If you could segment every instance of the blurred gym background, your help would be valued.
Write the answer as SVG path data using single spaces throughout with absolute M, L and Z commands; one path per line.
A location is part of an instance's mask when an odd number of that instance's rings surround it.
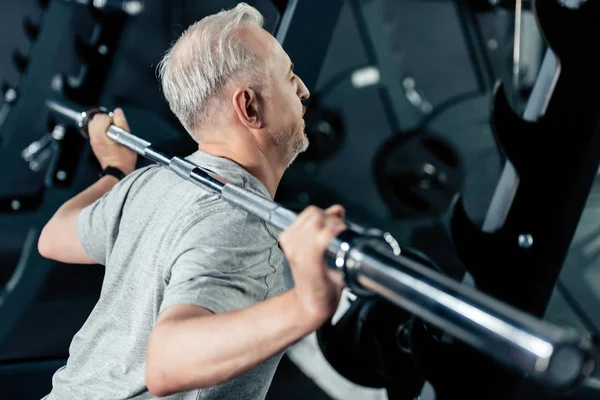
M 295 211 L 313 203 L 322 207 L 341 202 L 352 221 L 390 231 L 396 239 L 428 254 L 450 275 L 460 277 L 465 271 L 444 228 L 448 210 L 457 192 L 462 192 L 470 218 L 482 222 L 501 171 L 502 158 L 490 129 L 490 105 L 496 81 L 503 82 L 514 109 L 522 111 L 540 70 L 547 47 L 537 27 L 530 2 L 517 0 L 360 0 L 294 1 L 248 0 L 266 16 L 266 29 L 278 35 L 312 93 L 306 118 L 311 147 L 289 168 L 275 199 Z M 0 0 L 0 289 L 0 395 L 2 399 L 38 399 L 50 390 L 52 374 L 66 359 L 71 338 L 86 319 L 100 292 L 104 267 L 68 265 L 43 260 L 36 250 L 36 235 L 59 205 L 95 180 L 98 168 L 86 144 L 67 128 L 56 124 L 42 106 L 45 99 L 58 94 L 84 106 L 123 107 L 134 133 L 173 155 L 186 155 L 194 151 L 194 143 L 171 114 L 159 90 L 155 68 L 163 53 L 187 26 L 206 15 L 235 6 L 236 0 L 160 0 L 128 1 Z M 594 184 L 545 318 L 596 336 L 600 329 L 600 236 L 600 193 Z M 383 390 L 361 388 L 344 380 L 323 361 L 313 338 L 308 337 L 284 357 L 270 389 L 269 399 L 386 399 Z

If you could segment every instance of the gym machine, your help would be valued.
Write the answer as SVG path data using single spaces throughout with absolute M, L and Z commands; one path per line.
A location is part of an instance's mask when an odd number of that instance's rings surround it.
M 33 45 L 28 57 L 19 64 L 22 68 L 18 84 L 9 88 L 16 94 L 5 110 L 3 123 L 0 127 L 0 169 L 7 172 L 0 175 L 0 229 L 8 231 L 25 231 L 25 238 L 14 270 L 0 289 L 0 361 L 17 357 L 11 336 L 16 325 L 25 322 L 24 316 L 56 266 L 55 262 L 42 258 L 37 251 L 37 239 L 44 223 L 61 204 L 82 188 L 97 172 L 89 167 L 88 158 L 79 165 L 72 155 L 83 152 L 85 142 L 77 135 L 73 135 L 70 129 L 51 120 L 32 118 L 32 112 L 39 112 L 48 96 L 58 93 L 88 106 L 100 101 L 107 75 L 123 30 L 130 19 L 142 12 L 143 8 L 133 6 L 135 2 L 100 2 L 38 1 L 43 13 L 40 24 L 27 23 L 26 27 Z M 77 20 L 90 21 L 85 33 L 77 32 L 72 22 Z M 68 65 L 65 42 L 71 44 L 75 59 L 72 65 Z M 34 354 L 25 351 L 21 358 L 34 358 Z M 64 67 L 66 72 L 57 71 L 57 66 Z
M 459 196 L 451 211 L 450 233 L 463 264 L 480 290 L 533 316 L 542 317 L 557 279 L 596 173 L 600 159 L 598 118 L 600 110 L 597 94 L 600 87 L 596 62 L 581 38 L 597 38 L 598 2 L 584 2 L 577 8 L 569 8 L 555 0 L 531 2 L 539 28 L 550 48 L 522 118 L 513 110 L 502 85 L 495 87 L 491 121 L 497 144 L 504 156 L 504 169 L 482 227 L 472 223 Z M 545 391 L 531 379 L 531 375 L 504 368 L 449 335 L 438 332 L 422 322 L 419 314 L 396 313 L 384 302 L 358 297 L 338 323 L 326 325 L 318 332 L 320 344 L 327 359 L 338 371 L 355 383 L 373 387 L 386 387 L 390 399 L 412 399 L 418 396 L 426 379 L 433 385 L 438 399 L 452 397 L 498 399 L 521 398 L 597 398 L 599 386 L 595 380 L 588 380 L 578 391 Z

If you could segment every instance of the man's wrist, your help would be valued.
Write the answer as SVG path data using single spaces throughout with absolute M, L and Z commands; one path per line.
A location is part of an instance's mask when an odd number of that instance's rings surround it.
M 104 177 L 105 176 L 111 176 L 115 178 L 120 181 L 124 178 L 127 174 L 124 170 L 118 167 L 114 166 L 108 165 L 100 172 L 100 178 Z
M 105 181 L 110 182 L 111 184 L 111 189 L 112 187 L 113 186 L 120 181 L 117 177 L 110 175 L 100 175 L 100 177 L 98 181 L 96 182 Z
M 291 289 L 294 293 L 295 305 L 294 314 L 303 330 L 306 330 L 306 334 L 311 333 L 325 323 L 330 316 L 324 311 L 316 309 L 316 307 L 309 305 L 305 300 L 300 297 L 302 296 L 295 287 Z

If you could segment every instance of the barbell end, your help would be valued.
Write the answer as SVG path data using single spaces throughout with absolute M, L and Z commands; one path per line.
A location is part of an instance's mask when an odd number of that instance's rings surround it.
M 103 107 L 95 107 L 81 112 L 81 120 L 77 122 L 80 132 L 86 139 L 89 138 L 88 124 L 96 114 L 106 114 L 111 117 L 114 114 L 107 109 Z
M 538 365 L 535 367 L 541 369 L 542 379 L 550 388 L 559 389 L 571 389 L 580 386 L 585 379 L 590 376 L 596 367 L 596 361 L 592 353 L 593 347 L 591 342 L 585 338 L 579 336 L 577 332 L 573 330 L 566 331 L 573 336 L 555 348 L 551 357 Z
M 46 101 L 46 106 L 55 114 L 60 117 L 65 118 L 77 125 L 82 136 L 87 139 L 89 138 L 89 133 L 87 127 L 94 115 L 102 113 L 112 116 L 112 112 L 103 107 L 97 107 L 82 111 L 76 111 L 74 107 L 70 107 L 62 102 L 58 102 L 53 100 Z

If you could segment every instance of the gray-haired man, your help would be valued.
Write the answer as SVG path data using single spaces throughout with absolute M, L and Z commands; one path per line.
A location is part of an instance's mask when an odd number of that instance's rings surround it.
M 109 173 L 62 206 L 44 228 L 38 246 L 42 256 L 69 263 L 99 263 L 107 266 L 101 296 L 89 318 L 71 342 L 69 362 L 55 373 L 49 399 L 145 399 L 163 395 L 173 399 L 264 399 L 277 364 L 285 348 L 319 327 L 337 308 L 342 284 L 324 265 L 324 252 L 330 240 L 345 228 L 342 207 L 336 205 L 325 211 L 310 206 L 281 234 L 257 218 L 232 206 L 163 168 L 152 166 L 135 170 L 136 155 L 106 138 L 105 133 L 111 123 L 128 130 L 125 117 L 119 108 L 112 118 L 98 114 L 90 124 L 91 146 L 102 167 L 115 167 L 127 175 L 122 181 Z M 164 94 L 172 110 L 199 145 L 200 150 L 187 158 L 234 183 L 272 200 L 285 169 L 309 145 L 304 130 L 302 101 L 310 96 L 281 45 L 262 27 L 262 17 L 254 8 L 242 3 L 235 8 L 208 17 L 191 26 L 166 54 L 159 67 Z M 290 262 L 295 288 L 286 291 L 282 273 L 283 252 Z

